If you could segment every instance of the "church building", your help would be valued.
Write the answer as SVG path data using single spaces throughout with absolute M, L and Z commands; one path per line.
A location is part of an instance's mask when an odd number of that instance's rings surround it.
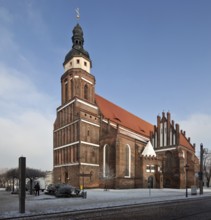
M 54 125 L 53 138 L 53 171 L 54 183 L 68 183 L 77 187 L 84 185 L 85 188 L 103 188 L 107 187 L 112 188 L 144 188 L 148 187 L 157 188 L 167 187 L 172 188 L 184 188 L 186 184 L 186 176 L 188 186 L 195 185 L 196 181 L 195 173 L 198 172 L 198 159 L 195 155 L 195 147 L 186 136 L 185 132 L 181 130 L 178 124 L 174 123 L 169 112 L 165 113 L 163 111 L 162 116 L 157 116 L 157 125 L 153 125 L 120 107 L 101 96 L 95 93 L 95 77 L 91 72 L 92 62 L 88 53 L 84 48 L 84 39 L 82 27 L 78 24 L 73 28 L 72 47 L 65 57 L 63 65 L 65 70 L 61 78 L 61 104 L 57 109 L 57 115 Z M 188 164 L 188 172 L 184 169 Z

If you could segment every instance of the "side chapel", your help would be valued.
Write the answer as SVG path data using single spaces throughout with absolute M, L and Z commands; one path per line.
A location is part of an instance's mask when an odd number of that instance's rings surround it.
M 184 167 L 187 163 L 189 167 L 187 180 L 188 186 L 196 184 L 196 180 L 195 173 L 197 172 L 199 161 L 195 154 L 195 145 L 190 143 L 190 138 L 187 138 L 185 132 L 179 129 L 179 125 L 174 123 L 169 112 L 165 113 L 163 111 L 162 116 L 157 116 L 157 125 L 155 126 L 148 122 L 136 116 L 95 93 L 95 78 L 91 72 L 92 62 L 88 53 L 84 48 L 84 39 L 82 27 L 78 24 L 73 28 L 72 47 L 65 57 L 63 65 L 65 70 L 61 78 L 61 104 L 57 109 L 57 115 L 54 125 L 53 138 L 53 169 L 54 183 L 69 183 L 78 187 L 84 184 L 86 188 L 102 187 L 119 188 L 144 188 L 148 187 L 157 188 L 167 187 L 172 188 L 185 188 L 185 181 L 186 173 Z

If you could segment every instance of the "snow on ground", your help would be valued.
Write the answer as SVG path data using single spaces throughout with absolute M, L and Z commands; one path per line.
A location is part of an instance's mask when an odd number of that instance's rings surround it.
M 187 198 L 185 196 L 185 189 L 138 189 L 116 190 L 111 190 L 105 191 L 102 189 L 91 189 L 87 190 L 87 200 L 80 197 L 76 198 L 57 198 L 50 195 L 46 195 L 43 193 L 39 196 L 30 195 L 26 194 L 25 207 L 25 214 L 19 214 L 19 198 L 17 194 L 12 194 L 0 189 L 0 218 L 32 215 L 36 214 L 51 213 L 67 211 L 72 211 L 88 209 L 97 208 L 109 207 L 132 204 L 147 203 L 157 202 L 164 201 L 182 199 L 187 199 L 201 197 L 203 195 L 196 195 L 190 196 L 191 192 L 189 188 L 189 197 Z M 204 189 L 204 196 L 211 196 L 211 189 Z

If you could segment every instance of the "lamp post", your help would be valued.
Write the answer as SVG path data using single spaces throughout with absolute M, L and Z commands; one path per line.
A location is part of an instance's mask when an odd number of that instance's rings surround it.
M 200 179 L 199 177 L 200 181 L 199 184 L 200 182 L 200 195 L 204 194 L 203 193 L 203 158 L 204 150 L 202 142 L 200 145 Z
M 186 197 L 188 197 L 188 188 L 187 184 L 188 172 L 189 166 L 187 163 L 184 167 L 186 172 L 185 182 L 186 186 Z

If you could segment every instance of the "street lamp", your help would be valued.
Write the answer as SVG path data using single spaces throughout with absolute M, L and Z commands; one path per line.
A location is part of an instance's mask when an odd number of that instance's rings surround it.
M 202 142 L 200 145 L 200 179 L 199 177 L 200 181 L 199 184 L 200 182 L 200 195 L 204 194 L 203 193 L 203 158 L 204 150 Z
M 186 183 L 186 197 L 188 197 L 188 188 L 187 184 L 188 172 L 189 166 L 187 163 L 184 167 L 186 172 L 185 185 Z

